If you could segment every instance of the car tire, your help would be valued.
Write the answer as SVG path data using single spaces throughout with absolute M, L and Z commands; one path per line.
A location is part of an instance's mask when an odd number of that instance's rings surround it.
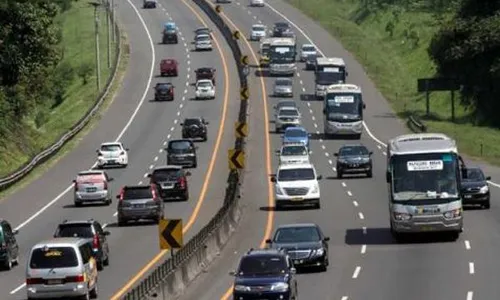
M 118 222 L 118 227 L 123 227 L 127 224 L 126 220 L 124 220 L 120 218 L 118 218 L 117 224 Z
M 366 176 L 369 178 L 372 178 L 373 176 L 372 170 L 368 171 L 370 172 L 367 172 Z
M 490 209 L 490 200 L 488 199 L 485 204 L 482 205 L 482 208 L 485 209 Z
M 109 266 L 109 253 L 108 253 L 105 260 L 103 260 L 103 265 L 105 266 Z
M 77 207 L 82 207 L 83 205 L 83 203 L 81 202 L 74 202 L 74 206 Z
M 206 136 L 202 136 L 204 137 L 202 138 L 205 143 L 208 139 L 207 135 L 204 135 Z
M 343 177 L 343 173 L 339 170 L 337 168 L 337 177 L 338 179 L 342 179 Z
M 98 298 L 97 283 L 96 284 L 93 289 L 89 292 L 89 298 L 92 299 L 96 299 Z
M 189 193 L 186 191 L 182 198 L 183 201 L 188 201 L 189 199 Z
M 104 268 L 102 259 L 101 257 L 101 261 L 100 259 L 97 263 L 97 269 L 98 271 L 102 271 Z
M 197 168 L 197 161 L 196 161 L 192 164 L 192 168 Z
M 283 210 L 283 207 L 279 202 L 275 202 L 275 211 L 279 211 Z
M 2 266 L 4 270 L 8 271 L 12 269 L 13 265 L 12 260 L 10 256 L 10 255 L 7 254 L 7 259 L 5 261 L 3 266 Z
M 327 270 L 327 266 L 323 264 L 324 265 L 320 265 L 319 267 L 319 271 L 322 272 L 326 272 Z
M 321 209 L 321 205 L 319 201 L 318 204 L 317 202 L 314 206 L 315 209 Z
M 112 199 L 110 198 L 105 201 L 105 205 L 106 205 L 108 206 L 112 204 Z
M 460 232 L 458 231 L 454 231 L 450 233 L 449 236 L 451 241 L 455 241 L 458 240 L 459 236 L 460 236 Z

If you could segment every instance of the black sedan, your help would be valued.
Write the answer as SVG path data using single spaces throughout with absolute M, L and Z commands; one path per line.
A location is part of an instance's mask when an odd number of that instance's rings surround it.
M 338 153 L 333 153 L 337 158 L 336 168 L 337 170 L 337 177 L 342 178 L 346 174 L 366 174 L 367 177 L 372 178 L 372 161 L 371 156 L 373 152 L 368 150 L 364 145 L 360 144 L 346 144 L 340 148 Z
M 277 249 L 285 249 L 293 261 L 296 268 L 301 268 L 312 267 L 319 268 L 325 272 L 329 264 L 328 251 L 328 245 L 329 237 L 325 237 L 318 225 L 310 223 L 305 224 L 292 224 L 282 225 L 277 228 L 273 238 L 265 241 L 271 247 Z
M 487 181 L 491 180 L 491 177 L 486 177 L 481 169 L 477 168 L 467 168 L 463 174 L 462 173 L 461 191 L 463 198 L 463 205 L 481 205 L 483 208 L 488 209 L 490 208 L 490 193 L 488 183 Z
M 155 92 L 155 101 L 173 101 L 174 99 L 174 86 L 170 83 L 157 83 L 155 87 L 154 86 Z

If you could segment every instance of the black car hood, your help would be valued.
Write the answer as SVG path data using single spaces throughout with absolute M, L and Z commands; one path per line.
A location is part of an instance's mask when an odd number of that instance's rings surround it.
M 472 188 L 480 188 L 488 184 L 484 181 L 462 181 L 461 184 L 461 188 L 462 190 L 466 190 Z
M 322 247 L 322 245 L 321 241 L 318 241 L 314 242 L 309 242 L 289 243 L 273 243 L 273 248 L 279 249 L 292 250 L 310 250 L 317 249 Z
M 369 156 L 343 156 L 338 158 L 340 159 L 340 160 L 351 163 L 365 163 L 369 161 L 370 160 Z
M 240 275 L 235 278 L 235 280 L 234 284 L 237 285 L 256 286 L 261 285 L 268 285 L 276 283 L 285 282 L 286 284 L 287 280 L 287 276 L 289 275 L 281 274 L 272 274 L 268 275 L 257 275 L 251 276 L 253 275 L 247 276 L 243 275 L 243 276 Z

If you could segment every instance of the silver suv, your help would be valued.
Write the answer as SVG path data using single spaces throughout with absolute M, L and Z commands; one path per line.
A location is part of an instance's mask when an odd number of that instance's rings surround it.
M 102 171 L 96 171 L 92 170 L 90 171 L 83 171 L 78 173 L 77 177 L 73 180 L 74 186 L 74 206 L 81 206 L 83 203 L 88 202 L 94 203 L 97 202 L 103 202 L 107 205 L 112 204 L 112 191 L 109 186 L 109 182 L 114 180 L 108 176 L 106 172 Z
M 77 297 L 81 297 L 85 299 L 93 298 L 97 298 L 97 283 L 98 277 L 97 264 L 92 251 L 92 246 L 88 241 L 78 238 L 58 238 L 40 242 L 33 247 L 30 252 L 26 273 L 26 287 L 28 299 L 64 298 Z

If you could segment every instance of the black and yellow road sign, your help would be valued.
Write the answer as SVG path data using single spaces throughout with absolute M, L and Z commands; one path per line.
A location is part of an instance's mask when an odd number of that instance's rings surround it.
M 243 55 L 241 58 L 241 64 L 246 65 L 250 64 L 249 63 L 249 59 L 248 55 Z
M 219 13 L 222 11 L 222 7 L 220 5 L 216 5 L 215 8 L 216 12 Z
M 246 87 L 242 87 L 240 91 L 240 95 L 242 100 L 248 100 L 249 98 L 249 89 Z
M 243 169 L 245 166 L 245 154 L 243 150 L 230 149 L 229 151 L 228 149 L 228 154 L 229 168 L 232 170 L 239 169 Z
M 249 136 L 248 135 L 248 128 L 247 123 L 245 123 L 235 122 L 235 133 L 237 138 L 241 138 Z
M 237 30 L 233 32 L 233 38 L 237 40 L 241 39 L 240 38 L 240 32 Z
M 182 219 L 161 219 L 159 223 L 159 233 L 160 249 L 177 249 L 183 247 L 183 232 Z

